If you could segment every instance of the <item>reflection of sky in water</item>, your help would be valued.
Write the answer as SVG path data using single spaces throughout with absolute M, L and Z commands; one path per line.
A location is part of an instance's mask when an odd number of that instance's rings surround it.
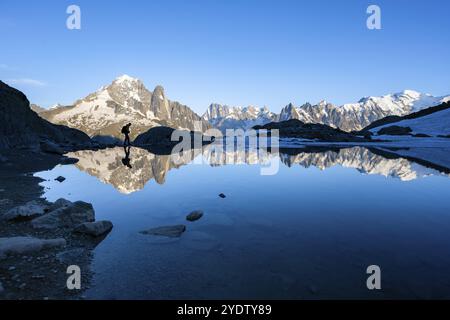
M 450 294 L 450 286 L 448 244 L 450 240 L 450 180 L 437 172 L 402 159 L 404 163 L 376 169 L 373 163 L 383 159 L 372 158 L 364 163 L 352 156 L 324 170 L 323 162 L 297 155 L 280 165 L 278 175 L 260 176 L 260 165 L 185 165 L 169 170 L 167 164 L 153 156 L 154 165 L 135 169 L 148 178 L 148 170 L 152 170 L 151 180 L 143 181 L 143 188 L 129 194 L 122 193 L 113 185 L 99 181 L 92 171 L 88 174 L 73 166 L 60 166 L 37 175 L 49 180 L 42 183 L 47 187 L 45 197 L 52 201 L 60 197 L 93 203 L 98 220 L 110 219 L 115 225 L 112 233 L 97 247 L 93 267 L 96 272 L 93 288 L 87 292 L 88 297 L 107 298 L 261 298 L 368 297 L 438 297 Z M 187 231 L 180 239 L 169 240 L 140 235 L 139 231 L 156 226 L 179 224 L 187 224 Z M 380 264 L 383 274 L 383 293 L 368 292 L 365 288 L 365 267 L 371 264 Z M 184 216 L 196 209 L 204 210 L 206 216 L 194 223 L 187 223 Z M 416 172 L 416 178 L 406 182 L 392 176 L 399 172 L 410 177 L 411 171 Z M 52 180 L 59 174 L 67 178 L 62 184 Z M 152 178 L 161 174 L 161 168 L 167 169 L 163 180 Z M 311 293 L 310 286 L 318 287 L 317 292 Z M 219 199 L 218 194 L 223 192 L 227 199 Z M 108 165 L 109 170 L 117 170 L 114 165 Z M 110 155 L 110 160 L 115 164 L 116 158 Z M 361 163 L 353 169 L 355 161 Z M 377 174 L 360 174 L 361 171 Z M 121 178 L 128 175 L 117 174 Z

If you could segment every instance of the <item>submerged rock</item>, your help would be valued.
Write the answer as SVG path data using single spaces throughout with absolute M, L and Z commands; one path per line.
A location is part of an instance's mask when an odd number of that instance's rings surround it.
M 35 201 L 31 201 L 23 205 L 13 208 L 8 211 L 0 216 L 0 220 L 6 220 L 10 221 L 15 220 L 30 220 L 36 217 L 45 214 L 49 210 L 49 206 Z
M 108 221 L 99 221 L 95 222 L 89 222 L 83 223 L 79 225 L 73 230 L 75 233 L 79 233 L 89 235 L 94 237 L 98 237 L 103 235 L 111 231 L 113 227 L 113 226 L 112 222 Z
M 220 198 L 226 198 L 225 194 L 221 193 L 219 195 Z
M 186 220 L 193 222 L 194 221 L 198 220 L 204 215 L 203 211 L 199 210 L 198 210 L 191 212 L 188 216 L 187 214 Z
M 60 206 L 47 214 L 32 220 L 31 224 L 34 228 L 51 229 L 60 228 L 62 227 L 67 228 L 71 228 L 83 223 L 87 222 L 91 222 L 95 221 L 95 213 L 92 204 L 80 201 L 72 203 L 68 200 L 60 199 L 58 205 L 56 202 L 54 206 Z
M 175 238 L 176 237 L 180 237 L 182 233 L 186 231 L 186 226 L 184 225 L 176 225 L 172 226 L 163 226 L 139 232 L 142 234 L 150 235 L 163 236 Z
M 58 176 L 55 180 L 61 183 L 66 180 L 66 178 L 62 176 Z
M 55 239 L 51 239 L 47 240 L 30 237 L 14 237 L 10 238 L 0 238 L 0 259 L 6 258 L 7 256 L 12 255 L 30 253 L 38 252 L 45 249 L 56 247 L 65 246 L 66 244 L 66 240 L 61 238 Z

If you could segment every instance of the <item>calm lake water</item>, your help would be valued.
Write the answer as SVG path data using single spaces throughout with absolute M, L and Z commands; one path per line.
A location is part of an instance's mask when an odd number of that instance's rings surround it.
M 59 166 L 50 171 L 36 174 L 45 179 L 45 197 L 52 202 L 60 198 L 91 202 L 95 208 L 97 220 L 112 220 L 115 229 L 96 247 L 91 267 L 95 274 L 91 288 L 85 292 L 86 298 L 105 299 L 158 299 L 285 298 L 289 299 L 352 298 L 450 298 L 450 176 L 402 158 L 388 158 L 364 148 L 352 148 L 337 150 L 284 150 L 279 154 L 229 153 L 227 158 L 215 155 L 209 146 L 204 152 L 196 151 L 182 164 L 174 164 L 170 156 L 158 156 L 137 148 L 132 148 L 128 168 L 123 148 L 77 152 L 68 155 L 81 159 L 76 165 Z M 154 227 L 184 223 L 188 228 L 180 238 L 174 239 L 143 235 L 138 232 Z M 380 265 L 382 276 L 382 291 L 369 291 L 366 286 L 366 268 L 370 265 Z M 267 166 L 268 161 L 279 165 L 277 174 L 261 176 L 261 168 Z M 187 222 L 185 218 L 189 212 L 200 209 L 206 214 L 197 222 Z M 67 178 L 62 184 L 54 180 L 59 174 Z M 226 194 L 225 200 L 219 197 L 220 192 Z

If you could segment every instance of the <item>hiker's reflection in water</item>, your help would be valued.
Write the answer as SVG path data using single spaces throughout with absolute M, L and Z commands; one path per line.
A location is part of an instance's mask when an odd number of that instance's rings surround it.
M 125 156 L 122 160 L 123 165 L 128 167 L 128 168 L 132 169 L 130 155 L 131 147 L 129 146 L 124 146 Z

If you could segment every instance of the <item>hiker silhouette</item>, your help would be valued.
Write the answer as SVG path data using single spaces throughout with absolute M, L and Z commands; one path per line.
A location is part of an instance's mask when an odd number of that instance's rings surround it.
M 129 146 L 131 145 L 130 138 L 129 136 L 130 132 L 131 123 L 129 123 L 123 127 L 122 128 L 121 133 L 125 135 L 124 144 L 122 145 L 127 146 L 127 145 Z
M 131 148 L 130 146 L 124 146 L 125 156 L 122 160 L 123 165 L 131 169 L 132 169 L 130 156 Z

